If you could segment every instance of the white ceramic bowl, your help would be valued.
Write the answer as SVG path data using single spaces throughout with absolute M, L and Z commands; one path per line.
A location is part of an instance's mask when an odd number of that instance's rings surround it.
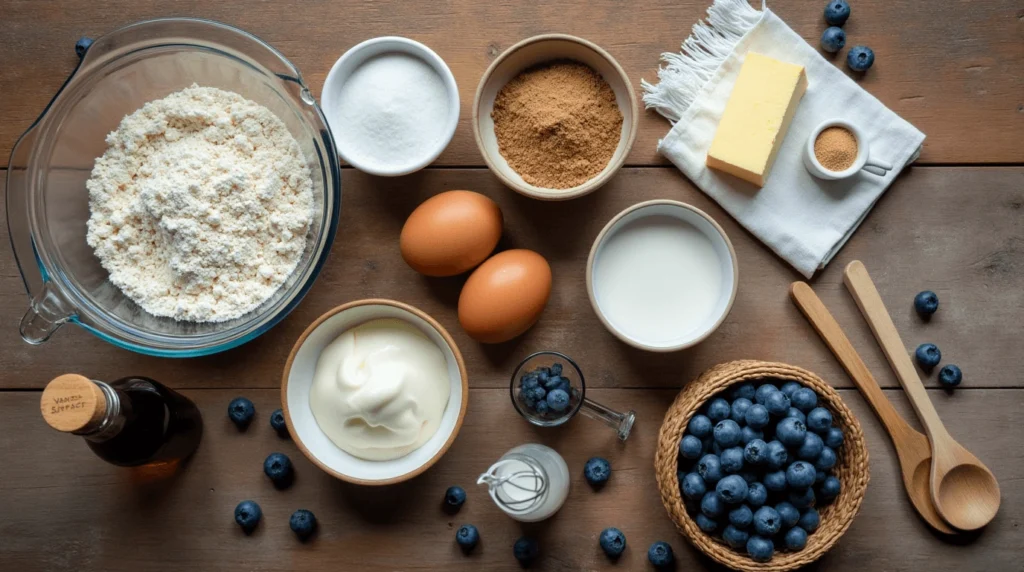
M 624 163 L 636 138 L 639 114 L 637 101 L 631 82 L 623 69 L 611 55 L 593 43 L 577 37 L 561 34 L 548 34 L 528 38 L 510 47 L 495 60 L 484 73 L 476 92 L 473 109 L 473 128 L 475 140 L 488 166 L 504 184 L 521 194 L 543 200 L 567 200 L 588 194 L 606 183 Z M 618 145 L 607 166 L 593 178 L 578 186 L 567 189 L 551 189 L 531 185 L 510 167 L 500 152 L 491 115 L 495 98 L 500 90 L 512 79 L 527 68 L 546 62 L 566 59 L 581 62 L 598 72 L 614 91 L 623 122 Z
M 601 321 L 610 332 L 624 342 L 640 349 L 656 352 L 671 352 L 691 347 L 708 337 L 724 320 L 732 306 L 738 286 L 738 263 L 732 244 L 722 228 L 708 215 L 699 209 L 682 202 L 667 200 L 653 200 L 634 205 L 619 213 L 605 226 L 596 239 L 589 254 L 586 279 L 588 293 L 593 309 Z M 718 297 L 711 312 L 696 327 L 681 329 L 668 339 L 652 339 L 635 332 L 628 332 L 624 324 L 617 324 L 607 315 L 602 306 L 600 288 L 595 281 L 595 271 L 607 241 L 625 226 L 651 216 L 668 216 L 679 219 L 680 223 L 692 226 L 709 239 L 720 264 L 722 280 Z M 659 305 L 659 300 L 651 299 L 645 303 Z
M 348 303 L 328 311 L 307 328 L 293 347 L 284 370 L 282 385 L 282 401 L 288 429 L 301 452 L 321 469 L 341 480 L 362 485 L 388 485 L 408 480 L 428 469 L 447 451 L 461 427 L 468 401 L 468 379 L 463 359 L 454 341 L 445 329 L 426 313 L 404 303 L 383 299 L 368 299 Z M 400 458 L 387 461 L 370 461 L 353 456 L 336 446 L 320 428 L 313 415 L 309 402 L 310 389 L 318 359 L 324 348 L 345 331 L 368 321 L 382 318 L 401 319 L 417 327 L 441 348 L 446 359 L 451 386 L 450 397 L 437 432 L 421 447 Z
M 380 176 L 401 176 L 420 170 L 434 161 L 450 143 L 458 124 L 460 112 L 460 95 L 454 76 L 442 58 L 424 44 L 403 37 L 386 36 L 367 40 L 349 49 L 335 62 L 326 79 L 321 94 L 321 107 L 338 144 L 337 152 L 342 159 L 354 167 L 367 173 Z M 435 150 L 427 156 L 411 159 L 407 162 L 385 168 L 378 165 L 368 165 L 354 158 L 343 146 L 343 138 L 336 136 L 347 127 L 339 123 L 338 101 L 342 86 L 356 69 L 369 59 L 382 54 L 395 52 L 409 54 L 426 62 L 440 75 L 446 86 L 449 102 L 449 112 L 444 137 L 438 142 Z

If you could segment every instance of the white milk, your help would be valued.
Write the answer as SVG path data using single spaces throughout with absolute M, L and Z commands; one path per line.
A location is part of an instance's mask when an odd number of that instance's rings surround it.
M 514 519 L 523 522 L 537 522 L 548 518 L 561 508 L 568 496 L 571 480 L 565 460 L 554 450 L 541 444 L 528 443 L 511 449 L 478 480 L 478 484 L 487 484 L 491 496 L 500 509 Z
M 709 320 L 720 302 L 724 279 L 722 262 L 711 240 L 691 223 L 669 215 L 650 215 L 625 223 L 608 235 L 594 262 L 593 286 L 596 299 L 607 320 L 624 335 L 649 345 L 668 345 L 696 330 L 710 327 Z

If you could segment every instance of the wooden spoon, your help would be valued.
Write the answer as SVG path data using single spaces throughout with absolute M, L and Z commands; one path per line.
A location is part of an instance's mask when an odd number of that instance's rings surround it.
M 885 427 L 891 438 L 899 459 L 904 486 L 913 505 L 924 520 L 935 529 L 946 534 L 956 533 L 939 515 L 932 501 L 928 482 L 931 462 L 931 449 L 927 437 L 911 427 L 894 408 L 834 318 L 810 286 L 803 282 L 794 282 L 789 291 L 794 302 L 821 337 L 858 387 Z
M 952 438 L 944 426 L 935 409 L 881 298 L 864 265 L 859 261 L 853 261 L 846 268 L 844 278 L 847 286 L 899 379 L 927 433 L 932 451 L 930 486 L 932 499 L 940 515 L 953 527 L 966 531 L 975 530 L 985 526 L 995 517 L 1000 505 L 1000 491 L 998 483 L 991 471 L 976 457 Z

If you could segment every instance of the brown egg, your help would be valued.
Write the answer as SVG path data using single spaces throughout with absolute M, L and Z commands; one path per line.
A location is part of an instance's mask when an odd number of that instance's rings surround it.
M 497 204 L 483 194 L 462 190 L 454 190 L 435 195 L 421 204 L 410 214 L 403 227 L 400 238 L 400 247 L 403 258 L 413 269 L 422 274 L 435 277 L 452 276 L 466 272 L 483 262 L 495 248 L 501 236 L 503 220 L 502 214 Z
M 472 338 L 485 343 L 499 343 L 507 341 L 525 332 L 537 321 L 546 305 L 551 291 L 552 275 L 547 261 L 540 255 L 532 251 L 519 249 L 502 252 L 490 258 L 472 273 L 465 284 L 459 297 L 458 312 L 460 324 Z

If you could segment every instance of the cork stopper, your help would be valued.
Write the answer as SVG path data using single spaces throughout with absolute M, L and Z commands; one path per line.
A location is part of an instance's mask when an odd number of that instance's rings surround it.
M 66 374 L 53 379 L 43 391 L 40 405 L 43 418 L 52 427 L 61 432 L 75 433 L 93 429 L 103 420 L 107 406 L 106 398 L 102 390 L 98 385 L 82 375 L 74 374 Z

